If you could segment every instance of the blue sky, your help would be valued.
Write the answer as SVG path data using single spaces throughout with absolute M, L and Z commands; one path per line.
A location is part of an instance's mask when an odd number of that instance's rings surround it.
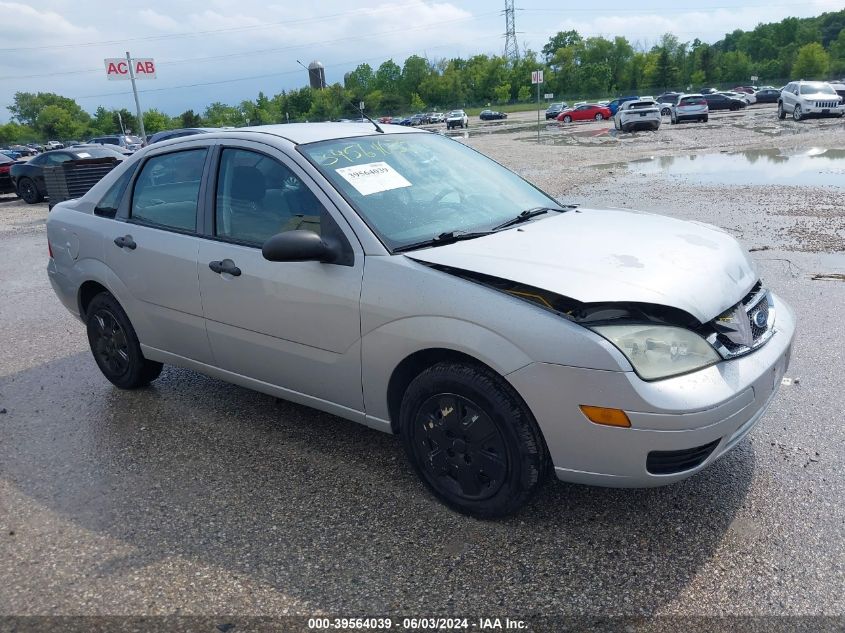
M 323 0 L 311 3 L 285 0 L 205 0 L 146 0 L 142 3 L 93 0 L 40 0 L 36 3 L 0 0 L 0 121 L 9 120 L 6 108 L 16 91 L 51 91 L 75 98 L 90 112 L 98 106 L 134 108 L 128 82 L 106 81 L 103 58 L 122 56 L 127 49 L 135 56 L 156 58 L 158 79 L 138 83 L 143 109 L 155 107 L 175 115 L 189 108 L 200 112 L 212 100 L 235 104 L 262 91 L 270 95 L 306 84 L 306 73 L 296 63 L 318 59 L 326 65 L 328 82 L 341 81 L 343 73 L 365 61 L 375 68 L 388 57 L 400 64 L 409 54 L 418 53 L 434 58 L 503 51 L 504 0 L 441 1 L 397 0 L 390 2 Z M 683 41 L 714 41 L 736 28 L 749 29 L 761 22 L 777 21 L 788 16 L 810 16 L 844 7 L 842 0 L 796 2 L 749 0 L 614 0 L 556 3 L 545 0 L 516 0 L 519 46 L 539 50 L 553 32 L 573 28 L 585 35 L 625 36 L 646 48 L 669 30 Z

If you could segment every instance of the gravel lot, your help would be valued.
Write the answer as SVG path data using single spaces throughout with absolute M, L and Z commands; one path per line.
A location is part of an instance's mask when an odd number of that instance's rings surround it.
M 482 522 L 454 514 L 433 500 L 406 466 L 398 440 L 349 422 L 177 368 L 167 368 L 151 389 L 122 393 L 104 380 L 89 355 L 83 327 L 62 309 L 46 280 L 45 204 L 30 206 L 0 195 L 0 320 L 0 504 L 0 614 L 167 614 L 502 615 L 845 615 L 845 427 L 842 416 L 845 282 L 845 211 L 842 187 L 704 186 L 663 176 L 631 176 L 620 163 L 640 158 L 776 148 L 786 155 L 815 147 L 845 149 L 845 127 L 842 120 L 776 121 L 773 108 L 755 107 L 741 113 L 711 115 L 710 124 L 666 125 L 657 132 L 615 136 L 605 122 L 545 127 L 538 146 L 531 113 L 512 116 L 505 125 L 472 125 L 466 141 L 562 199 L 591 206 L 633 207 L 713 223 L 733 232 L 752 252 L 764 280 L 796 308 L 800 329 L 787 379 L 770 412 L 747 440 L 713 467 L 683 483 L 651 490 L 611 490 L 551 482 L 522 514 L 504 521 Z

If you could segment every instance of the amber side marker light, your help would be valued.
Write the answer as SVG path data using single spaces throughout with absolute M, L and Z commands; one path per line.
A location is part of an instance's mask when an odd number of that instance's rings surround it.
M 580 408 L 584 414 L 591 422 L 602 425 L 621 427 L 631 427 L 630 421 L 627 415 L 623 410 L 610 408 L 592 406 L 584 405 L 580 405 Z

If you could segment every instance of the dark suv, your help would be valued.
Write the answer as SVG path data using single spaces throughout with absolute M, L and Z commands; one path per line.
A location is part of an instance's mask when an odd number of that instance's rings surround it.
M 548 120 L 552 119 L 556 119 L 561 112 L 569 106 L 566 102 L 559 102 L 557 103 L 551 103 L 545 112 L 545 119 Z

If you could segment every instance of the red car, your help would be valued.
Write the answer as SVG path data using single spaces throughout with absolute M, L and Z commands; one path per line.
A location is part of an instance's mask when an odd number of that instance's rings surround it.
M 563 110 L 556 118 L 556 120 L 568 123 L 572 121 L 597 120 L 610 119 L 612 115 L 609 108 L 598 104 L 584 104 L 579 106 Z

